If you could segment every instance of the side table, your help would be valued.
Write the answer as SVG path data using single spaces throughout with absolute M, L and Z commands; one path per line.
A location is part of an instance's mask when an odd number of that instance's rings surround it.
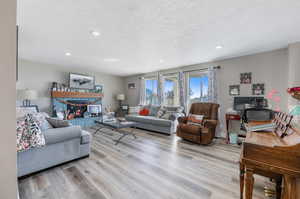
M 230 143 L 229 128 L 229 121 L 234 120 L 239 121 L 241 120 L 241 116 L 239 114 L 227 113 L 225 114 L 226 124 L 226 143 L 228 144 Z

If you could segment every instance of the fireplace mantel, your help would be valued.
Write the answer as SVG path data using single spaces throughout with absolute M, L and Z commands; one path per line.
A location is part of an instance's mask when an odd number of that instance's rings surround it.
M 92 93 L 76 92 L 68 92 L 56 91 L 52 91 L 51 94 L 52 98 L 103 98 L 103 94 L 101 93 Z

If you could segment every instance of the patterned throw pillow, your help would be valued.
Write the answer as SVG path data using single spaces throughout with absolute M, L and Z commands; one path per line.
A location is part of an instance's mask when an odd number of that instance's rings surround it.
M 24 116 L 24 117 L 17 120 L 16 130 L 17 132 L 17 150 L 18 152 L 27 150 L 31 148 L 37 147 L 41 147 L 45 145 L 45 140 L 44 136 L 41 131 L 32 114 L 28 114 Z
M 172 114 L 173 113 L 167 112 L 165 112 L 161 118 L 163 119 L 170 120 L 170 118 Z
M 203 122 L 204 115 L 202 115 L 190 114 L 188 117 L 187 124 L 196 125 L 200 126 L 204 123 Z
M 157 113 L 156 117 L 161 118 L 164 114 L 166 111 L 164 108 L 160 108 L 158 112 Z
M 39 112 L 37 113 L 32 114 L 35 121 L 38 125 L 40 127 L 41 131 L 44 131 L 48 129 L 53 128 L 50 124 L 46 119 L 47 118 L 50 116 L 46 113 L 44 112 Z

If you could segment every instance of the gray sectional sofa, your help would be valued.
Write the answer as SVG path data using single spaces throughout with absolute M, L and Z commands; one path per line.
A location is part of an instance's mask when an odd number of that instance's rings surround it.
M 17 176 L 20 177 L 28 175 L 51 167 L 73 160 L 84 157 L 89 156 L 90 152 L 91 142 L 91 136 L 89 132 L 82 130 L 80 126 L 67 126 L 69 127 L 57 128 L 50 128 L 42 131 L 45 138 L 45 146 L 41 147 L 32 148 L 28 150 L 17 153 Z
M 83 157 L 88 156 L 90 152 L 91 136 L 87 131 L 81 130 L 80 126 L 71 126 L 69 127 L 59 128 L 55 128 L 49 129 L 44 132 L 43 133 L 45 137 L 46 145 L 40 148 L 33 148 L 23 152 L 18 152 L 17 157 L 18 173 L 18 177 L 20 177 L 42 170 L 73 160 Z
M 162 133 L 170 135 L 176 132 L 177 127 L 178 123 L 178 117 L 186 116 L 185 115 L 183 111 L 183 108 L 179 106 L 173 107 L 148 106 L 146 107 L 149 108 L 150 112 L 151 113 L 147 116 L 143 116 L 136 113 L 130 114 L 125 116 L 126 120 L 128 121 L 132 121 L 136 122 L 136 127 L 139 128 Z M 164 114 L 168 114 L 167 118 L 163 116 L 161 117 L 158 116 L 158 111 L 161 111 L 159 110 L 163 110 Z

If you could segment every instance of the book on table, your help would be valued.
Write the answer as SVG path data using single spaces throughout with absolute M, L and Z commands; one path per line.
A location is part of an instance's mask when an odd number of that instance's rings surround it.
M 272 131 L 276 128 L 276 124 L 274 123 L 270 123 L 268 124 L 252 125 L 246 125 L 246 130 L 249 132 L 253 131 L 257 132 L 266 131 Z

